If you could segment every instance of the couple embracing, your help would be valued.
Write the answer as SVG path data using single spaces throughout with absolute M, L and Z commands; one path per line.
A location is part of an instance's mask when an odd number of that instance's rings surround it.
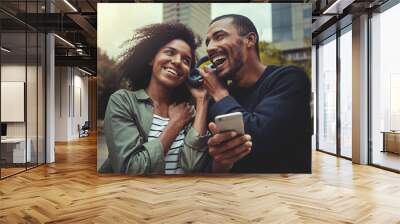
M 125 53 L 119 66 L 121 74 L 130 84 L 130 90 L 119 90 L 112 94 L 108 103 L 104 123 L 104 129 L 109 155 L 98 172 L 105 173 L 109 172 L 132 174 L 181 174 L 205 172 L 274 173 L 311 173 L 311 148 L 310 81 L 302 69 L 292 66 L 263 65 L 259 57 L 259 36 L 254 24 L 245 16 L 233 14 L 218 17 L 211 21 L 206 36 L 207 53 L 216 70 L 205 69 L 200 72 L 203 78 L 203 84 L 197 89 L 186 84 L 189 74 L 195 66 L 195 51 L 200 42 L 192 30 L 180 23 L 167 23 L 153 24 L 137 30 L 133 40 L 135 44 Z M 220 132 L 213 121 L 216 116 L 240 111 L 243 115 L 245 134 L 240 134 L 233 131 Z M 228 86 L 226 80 L 232 81 Z

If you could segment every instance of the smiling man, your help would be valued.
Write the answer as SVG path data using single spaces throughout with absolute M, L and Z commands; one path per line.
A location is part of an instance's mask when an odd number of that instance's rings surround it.
M 214 122 L 209 122 L 209 127 L 214 135 L 208 140 L 209 152 L 213 159 L 212 168 L 214 172 L 279 173 L 311 173 L 311 130 L 310 101 L 310 81 L 303 70 L 294 66 L 263 65 L 260 60 L 258 43 L 259 39 L 258 33 L 254 25 L 247 17 L 233 14 L 216 17 L 209 25 L 206 41 L 208 56 L 215 66 L 217 71 L 207 70 L 201 74 L 204 78 L 204 86 L 212 97 L 213 101 L 209 110 L 209 120 L 213 120 L 218 115 L 242 111 L 246 135 L 239 135 L 234 132 L 219 133 Z M 230 86 L 226 85 L 227 80 L 232 80 Z

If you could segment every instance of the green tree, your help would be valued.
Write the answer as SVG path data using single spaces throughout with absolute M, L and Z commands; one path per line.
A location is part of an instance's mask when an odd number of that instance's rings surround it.
M 112 59 L 104 52 L 99 48 L 97 48 L 97 73 L 98 71 L 97 79 L 97 83 L 98 105 L 98 117 L 100 120 L 104 119 L 105 110 L 108 102 L 108 100 L 111 94 L 122 87 L 121 82 L 121 77 L 117 71 L 116 66 L 116 61 Z
M 284 58 L 281 51 L 275 48 L 269 43 L 264 41 L 260 41 L 259 43 L 260 59 L 262 63 L 267 65 L 270 64 L 287 64 L 288 61 Z
M 288 64 L 295 65 L 303 68 L 309 77 L 310 79 L 311 75 L 311 59 L 306 61 L 305 63 L 301 63 L 286 59 L 283 54 L 282 51 L 272 46 L 272 44 L 265 41 L 260 41 L 259 43 L 260 57 L 261 62 L 266 65 L 270 64 L 274 64 L 278 65 L 283 64 L 287 65 Z

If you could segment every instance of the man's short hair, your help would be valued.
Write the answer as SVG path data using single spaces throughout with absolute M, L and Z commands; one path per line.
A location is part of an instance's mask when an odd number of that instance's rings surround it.
M 228 18 L 232 18 L 232 22 L 235 26 L 237 29 L 240 36 L 242 36 L 246 35 L 251 32 L 254 32 L 256 35 L 256 43 L 255 45 L 258 58 L 260 57 L 259 54 L 259 36 L 254 24 L 248 17 L 242 15 L 234 14 L 227 14 L 215 18 L 211 21 L 209 25 L 210 25 L 217 21 Z

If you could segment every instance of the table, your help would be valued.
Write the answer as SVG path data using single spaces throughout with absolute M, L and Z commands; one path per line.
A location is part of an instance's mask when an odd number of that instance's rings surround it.
M 400 131 L 384 131 L 380 133 L 383 133 L 383 152 L 390 152 L 398 154 L 400 154 Z
M 31 148 L 32 142 L 30 138 L 27 138 L 25 143 L 25 138 L 7 138 L 5 139 L 1 139 L 1 159 L 6 161 L 4 162 L 7 163 L 22 163 L 31 162 Z M 25 145 L 26 141 L 28 143 L 25 152 Z

